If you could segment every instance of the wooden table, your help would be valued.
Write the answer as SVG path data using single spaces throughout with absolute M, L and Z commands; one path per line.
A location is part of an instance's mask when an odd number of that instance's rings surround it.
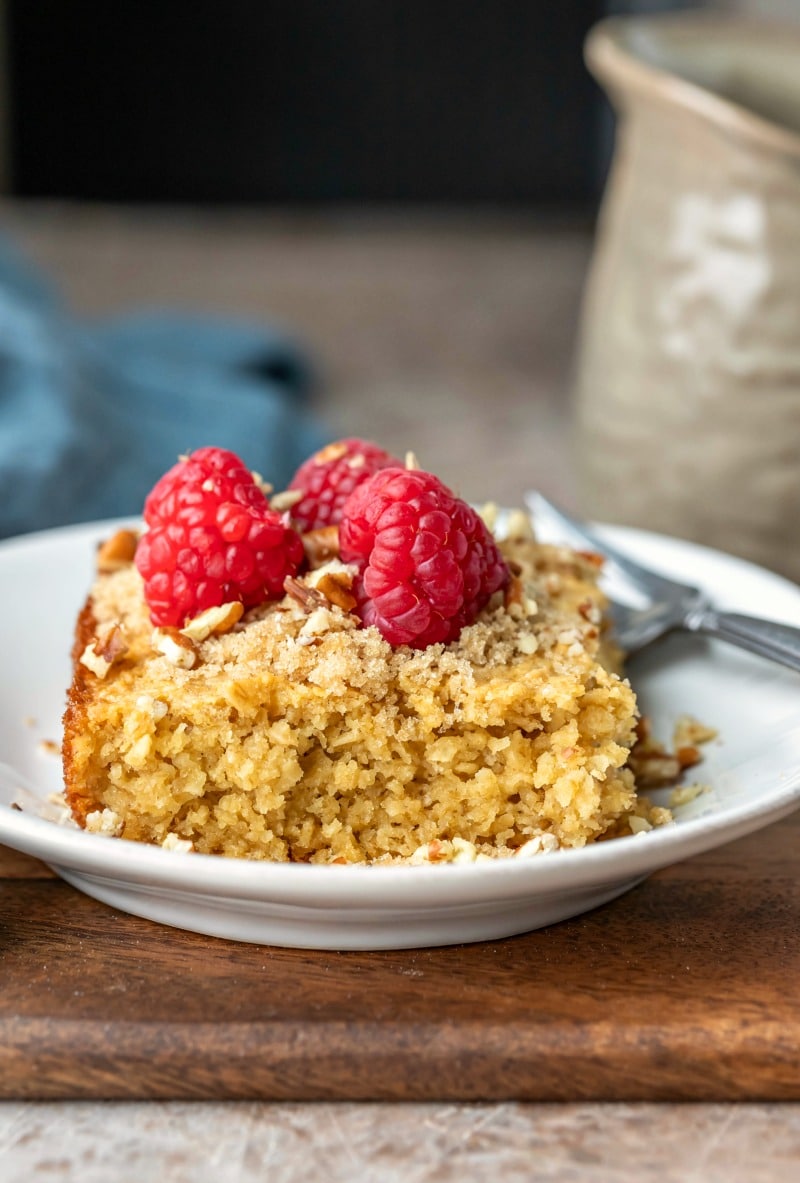
M 33 861 L 0 850 L 0 1095 L 7 1098 L 361 1100 L 800 1100 L 800 812 L 763 832 L 660 872 L 626 896 L 589 914 L 517 938 L 449 948 L 342 954 L 238 944 L 176 930 L 121 913 L 77 892 Z
M 76 893 L 27 860 L 3 854 L 0 965 L 5 1074 L 29 1097 L 34 1069 L 52 1082 L 36 1095 L 137 1096 L 146 1077 L 151 1096 L 493 1097 L 492 1103 L 364 1103 L 8 1101 L 0 1104 L 0 1155 L 3 1183 L 39 1178 L 248 1180 L 261 1178 L 450 1180 L 477 1173 L 487 1177 L 609 1180 L 795 1180 L 800 1162 L 800 1108 L 766 1098 L 797 1098 L 799 906 L 796 820 L 660 874 L 619 902 L 536 935 L 459 950 L 325 957 L 229 945 L 118 915 Z M 589 246 L 587 233 L 516 219 L 217 215 L 17 205 L 4 218 L 36 259 L 54 271 L 76 307 L 88 313 L 142 303 L 175 303 L 285 321 L 307 340 L 326 380 L 320 406 L 336 431 L 373 435 L 394 450 L 412 447 L 470 495 L 512 501 L 532 482 L 571 500 L 566 393 L 574 319 Z M 220 1021 L 267 1024 L 258 1009 L 286 1023 L 299 997 L 317 1006 L 314 1036 L 301 1078 L 237 1045 L 238 1063 L 226 1067 Z M 187 1002 L 177 1037 L 181 1072 L 159 1046 L 166 1006 L 182 994 Z M 452 1012 L 444 1036 L 468 1029 L 475 1046 L 459 1060 L 442 1053 L 442 998 Z M 396 1012 L 394 1056 L 379 1064 L 381 1018 Z M 679 1105 L 632 1098 L 762 1098 L 754 1103 Z M 99 1055 L 77 1072 L 68 1054 L 89 1032 Z M 340 1022 L 337 1071 L 318 1059 L 336 1020 Z M 113 1053 L 116 1023 L 129 1022 L 125 1073 Z M 583 1032 L 568 1021 L 577 997 L 592 1021 Z M 49 1059 L 31 1060 L 56 1012 Z M 625 1040 L 601 1018 L 616 1011 L 624 1018 Z M 289 1041 L 285 1065 L 298 1069 L 303 1051 Z M 370 983 L 392 986 L 382 1011 Z M 335 1018 L 322 1006 L 334 982 Z M 347 1022 L 353 1035 L 374 1043 L 347 1047 Z M 561 1104 L 501 1099 L 559 1097 Z M 520 1008 L 519 982 L 531 1004 Z

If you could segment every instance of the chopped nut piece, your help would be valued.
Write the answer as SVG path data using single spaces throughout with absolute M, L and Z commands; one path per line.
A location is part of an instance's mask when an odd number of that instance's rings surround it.
M 154 628 L 151 644 L 154 650 L 162 655 L 172 664 L 179 668 L 192 669 L 197 664 L 197 651 L 194 643 L 189 637 L 185 636 L 176 628 Z
M 163 849 L 186 853 L 194 852 L 193 842 L 179 838 L 176 834 L 170 832 L 166 836 L 161 844 Z
M 520 509 L 512 509 L 509 514 L 506 527 L 506 537 L 509 539 L 525 539 L 529 540 L 534 538 L 534 534 L 531 521 L 529 515 Z
M 705 725 L 690 715 L 683 715 L 677 719 L 673 734 L 673 743 L 676 749 L 684 747 L 690 747 L 709 742 L 716 738 L 718 733 L 715 729 Z
M 233 601 L 222 605 L 210 608 L 201 613 L 178 631 L 184 636 L 195 642 L 202 642 L 212 635 L 221 635 L 230 631 L 233 627 L 242 617 L 244 610 L 242 603 L 238 601 Z
M 329 574 L 342 579 L 348 588 L 352 586 L 357 570 L 354 565 L 346 564 L 337 558 L 333 558 L 319 567 L 315 568 L 307 573 L 303 578 L 303 582 L 308 586 L 318 588 L 320 584 Z
M 273 487 L 269 482 L 265 481 L 261 474 L 254 470 L 251 470 L 251 476 L 254 482 L 257 486 L 264 494 L 267 498 L 273 491 Z
M 112 623 L 90 643 L 86 647 L 80 658 L 80 662 L 93 672 L 99 679 L 105 679 L 112 665 L 126 655 L 128 651 L 128 645 L 121 627 L 118 623 Z
M 325 464 L 336 460 L 345 455 L 348 449 L 346 444 L 342 442 L 335 442 L 325 446 L 314 455 L 314 461 L 318 464 Z
M 347 467 L 353 470 L 356 470 L 365 466 L 366 462 L 365 456 L 361 453 L 356 453 L 346 461 Z
M 90 643 L 86 647 L 80 657 L 80 662 L 100 679 L 104 679 L 111 667 L 111 663 L 107 662 L 95 652 L 94 644 Z
M 357 601 L 351 591 L 353 578 L 349 571 L 335 573 L 326 573 L 316 584 L 316 589 L 324 595 L 326 599 L 346 612 L 350 612 L 356 607 Z
M 673 783 L 678 779 L 682 771 L 680 763 L 676 757 L 668 755 L 637 755 L 632 751 L 629 761 L 629 767 L 633 770 L 638 787 L 662 787 Z
M 328 608 L 319 607 L 312 611 L 303 625 L 300 631 L 301 638 L 312 637 L 319 637 L 330 630 L 331 620 L 330 612 Z
M 577 629 L 572 628 L 568 628 L 560 631 L 556 636 L 556 640 L 559 644 L 563 644 L 569 646 L 579 640 L 579 635 Z
M 523 606 L 524 590 L 522 580 L 516 575 L 512 575 L 505 590 L 504 599 L 505 606 L 507 609 L 514 605 Z
M 588 599 L 578 605 L 578 611 L 581 616 L 592 624 L 597 625 L 602 621 L 602 614 L 598 606 L 592 601 Z
M 284 512 L 291 509 L 303 499 L 304 494 L 302 490 L 286 490 L 278 493 L 271 497 L 270 502 L 270 508 L 277 512 Z
M 138 536 L 135 531 L 123 529 L 116 532 L 113 536 L 102 543 L 97 552 L 97 570 L 101 573 L 109 573 L 122 568 L 133 562 L 138 541 Z
M 689 785 L 679 786 L 672 790 L 669 797 L 669 803 L 670 807 L 678 807 L 689 803 L 695 799 L 700 795 L 710 791 L 710 785 L 699 783 L 694 783 Z
M 683 769 L 694 766 L 702 760 L 702 756 L 698 748 L 694 746 L 683 746 L 676 750 L 675 755 Z
M 115 623 L 110 626 L 107 631 L 103 632 L 95 643 L 95 649 L 105 660 L 111 664 L 120 659 L 128 652 L 128 644 L 121 625 Z
M 605 560 L 604 556 L 595 552 L 578 550 L 575 553 L 582 559 L 590 565 L 599 569 L 604 566 Z
M 338 526 L 330 525 L 309 531 L 302 535 L 302 540 L 307 559 L 312 569 L 320 566 L 339 555 L 339 541 Z
M 502 589 L 500 589 L 492 595 L 486 607 L 487 614 L 495 614 L 504 604 L 504 593 Z
M 413 451 L 407 451 L 405 458 L 405 469 L 411 471 L 419 471 L 421 467 Z
M 451 861 L 454 863 L 475 863 L 478 853 L 476 846 L 470 841 L 455 836 L 452 840 L 452 856 Z
M 86 831 L 111 837 L 120 836 L 124 827 L 123 821 L 116 812 L 108 808 L 91 812 L 86 815 L 85 824 Z
M 412 864 L 420 864 L 447 861 L 447 854 L 442 841 L 435 839 L 418 847 L 408 861 Z
M 539 854 L 551 852 L 559 849 L 560 844 L 555 836 L 545 831 L 534 836 L 518 848 L 514 857 L 523 859 L 534 856 Z
M 321 592 L 293 577 L 288 576 L 284 582 L 284 589 L 288 596 L 299 604 L 308 614 L 318 608 L 327 607 L 329 602 Z
M 690 716 L 682 716 L 677 722 L 673 734 L 674 752 L 668 751 L 665 745 L 652 737 L 649 718 L 643 716 L 637 723 L 635 731 L 637 741 L 631 751 L 628 763 L 641 787 L 662 787 L 676 783 L 684 770 L 701 762 L 702 754 L 697 746 L 697 742 L 705 742 L 717 734 L 714 730 L 706 727 Z
M 654 826 L 644 817 L 634 815 L 628 818 L 628 823 L 631 833 L 635 835 L 651 831 Z
M 490 532 L 493 532 L 497 521 L 498 513 L 498 507 L 496 503 L 490 501 L 484 504 L 478 511 L 479 515 Z M 518 574 L 521 572 L 514 572 Z

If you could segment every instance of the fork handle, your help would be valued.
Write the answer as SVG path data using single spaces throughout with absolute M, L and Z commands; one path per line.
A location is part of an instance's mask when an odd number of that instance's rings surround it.
M 714 636 L 800 672 L 800 629 L 770 621 L 735 613 L 707 610 L 698 613 L 687 620 L 686 625 L 691 630 Z

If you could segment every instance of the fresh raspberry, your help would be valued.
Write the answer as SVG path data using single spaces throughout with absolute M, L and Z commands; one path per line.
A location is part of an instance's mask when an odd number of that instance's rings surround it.
M 340 526 L 340 550 L 342 559 L 360 567 L 353 589 L 363 625 L 375 625 L 390 644 L 423 648 L 432 643 L 454 641 L 466 625 L 473 623 L 494 592 L 505 585 L 510 575 L 493 539 L 481 518 L 432 474 L 422 471 L 387 467 L 358 486 L 345 505 Z
M 138 543 L 135 562 L 145 582 L 145 596 L 154 625 L 180 627 L 207 608 L 240 600 L 246 608 L 283 595 L 284 578 L 294 574 L 303 558 L 302 541 L 277 512 L 270 510 L 264 494 L 242 461 L 229 451 L 207 446 L 178 463 L 157 482 L 145 501 L 144 517 L 149 527 Z
M 375 472 L 388 467 L 401 466 L 402 462 L 371 442 L 356 438 L 347 438 L 327 446 L 304 462 L 293 477 L 288 488 L 303 491 L 303 499 L 292 508 L 292 517 L 302 532 L 339 523 L 343 505 L 354 489 Z

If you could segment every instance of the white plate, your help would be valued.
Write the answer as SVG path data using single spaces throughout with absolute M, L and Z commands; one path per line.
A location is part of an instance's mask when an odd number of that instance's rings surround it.
M 375 949 L 447 944 L 503 937 L 562 920 L 613 899 L 657 869 L 732 840 L 779 819 L 800 804 L 800 676 L 719 643 L 682 636 L 671 637 L 638 659 L 630 672 L 645 711 L 653 717 L 657 733 L 668 739 L 677 715 L 689 712 L 720 731 L 720 741 L 709 746 L 697 776 L 713 788 L 676 812 L 675 825 L 583 849 L 483 864 L 377 868 L 273 864 L 175 852 L 91 834 L 36 816 L 49 794 L 62 788 L 59 760 L 41 750 L 41 739 L 59 740 L 74 621 L 91 581 L 95 545 L 120 523 L 96 523 L 14 539 L 0 545 L 0 644 L 5 672 L 0 693 L 0 758 L 15 771 L 0 777 L 0 842 L 40 858 L 75 887 L 122 910 L 179 927 L 236 940 L 325 949 Z M 721 607 L 744 610 L 800 626 L 800 588 L 748 563 L 687 543 L 638 531 L 607 528 L 607 536 L 645 563 L 708 588 Z M 23 812 L 9 808 L 14 799 L 24 800 Z

